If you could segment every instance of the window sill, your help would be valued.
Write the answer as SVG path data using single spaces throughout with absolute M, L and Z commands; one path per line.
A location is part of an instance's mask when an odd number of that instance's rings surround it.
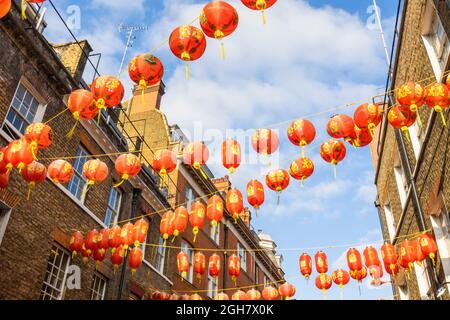
M 149 262 L 147 260 L 143 259 L 143 263 L 149 267 L 161 277 L 165 280 L 171 285 L 173 285 L 173 282 L 167 277 L 156 268 Z

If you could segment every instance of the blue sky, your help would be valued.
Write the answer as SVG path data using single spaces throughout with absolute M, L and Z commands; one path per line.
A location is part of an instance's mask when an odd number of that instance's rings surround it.
M 191 65 L 191 80 L 184 80 L 184 65 L 173 56 L 167 45 L 153 53 L 162 59 L 166 70 L 164 81 L 168 87 L 160 109 L 166 113 L 171 124 L 178 124 L 190 135 L 200 126 L 207 132 L 207 137 L 203 136 L 212 150 L 211 168 L 217 177 L 227 173 L 218 160 L 219 148 L 227 130 L 240 130 L 247 133 L 256 128 L 269 126 L 279 132 L 281 139 L 281 149 L 270 162 L 286 169 L 294 159 L 300 156 L 300 151 L 286 139 L 287 121 L 306 116 L 316 125 L 318 136 L 307 154 L 315 162 L 315 172 L 302 189 L 298 181 L 291 181 L 291 186 L 281 195 L 281 204 L 277 206 L 275 194 L 266 191 L 266 202 L 252 223 L 256 230 L 261 229 L 273 237 L 279 248 L 298 248 L 366 243 L 382 240 L 376 208 L 373 204 L 376 195 L 373 183 L 373 169 L 369 150 L 365 148 L 356 150 L 347 144 L 347 157 L 338 167 L 338 177 L 334 180 L 332 167 L 320 159 L 318 145 L 329 138 L 324 129 L 329 116 L 341 112 L 351 115 L 358 104 L 312 117 L 307 116 L 356 101 L 369 101 L 372 95 L 382 92 L 385 83 L 387 66 L 380 33 L 372 28 L 371 0 L 310 1 L 296 0 L 281 0 L 267 12 L 267 24 L 263 27 L 260 14 L 247 9 L 237 0 L 231 0 L 242 18 L 237 31 L 225 41 L 227 60 L 221 61 L 219 42 L 210 40 L 204 57 Z M 56 5 L 69 21 L 73 17 L 70 5 L 76 4 L 80 8 L 81 16 L 79 27 L 73 30 L 79 39 L 88 39 L 96 52 L 102 52 L 100 71 L 106 74 L 116 74 L 125 48 L 126 35 L 118 32 L 118 24 L 146 25 L 150 30 L 139 33 L 126 59 L 126 63 L 136 54 L 149 51 L 167 38 L 176 26 L 187 23 L 198 15 L 206 1 L 180 0 L 145 1 L 93 0 L 74 1 L 60 0 Z M 298 257 L 303 250 L 295 251 L 279 251 L 284 257 L 283 268 L 288 279 L 297 286 L 297 299 L 322 299 L 322 293 L 315 288 L 313 278 L 307 284 L 299 275 Z M 246 161 L 232 178 L 233 183 L 242 190 L 251 178 L 264 179 L 263 173 L 267 166 L 261 163 L 247 163 L 254 159 L 254 152 L 248 149 Z M 363 284 L 361 297 L 356 283 L 352 282 L 346 287 L 344 297 L 350 299 L 374 299 L 393 296 L 388 285 L 378 289 Z M 384 29 L 390 46 L 397 5 L 395 1 L 379 0 Z M 47 17 L 49 25 L 46 34 L 52 42 L 71 41 L 50 7 Z M 329 258 L 330 271 L 338 267 L 347 267 L 343 255 L 347 248 L 324 248 Z M 340 289 L 334 285 L 327 295 L 327 299 L 340 299 Z M 231 136 L 239 139 L 244 147 L 248 146 L 242 132 L 232 131 Z M 120 78 L 129 89 L 130 81 L 126 72 Z M 89 68 L 86 72 L 86 80 L 90 83 Z M 312 257 L 317 250 L 306 250 Z

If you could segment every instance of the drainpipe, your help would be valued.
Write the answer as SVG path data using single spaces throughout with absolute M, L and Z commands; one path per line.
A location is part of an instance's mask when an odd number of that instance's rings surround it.
M 224 230 L 224 244 L 223 248 L 224 250 L 224 254 L 223 252 L 224 257 L 222 265 L 223 265 L 222 269 L 223 275 L 222 273 L 223 279 L 222 289 L 226 288 L 226 273 L 227 255 L 228 255 L 226 249 L 227 251 L 228 232 L 228 228 L 226 224 L 224 223 L 223 222 Z

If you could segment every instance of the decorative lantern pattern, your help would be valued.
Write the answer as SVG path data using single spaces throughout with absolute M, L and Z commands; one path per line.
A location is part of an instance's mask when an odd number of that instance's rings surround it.
M 218 293 L 214 298 L 214 300 L 230 300 L 229 296 L 225 293 L 221 292 L 222 293 Z
M 303 157 L 300 158 L 292 162 L 290 166 L 289 173 L 293 178 L 297 180 L 301 180 L 303 186 L 303 184 L 305 179 L 309 178 L 313 173 L 314 171 L 314 164 L 309 158 Z
M 29 183 L 29 188 L 27 198 L 28 200 L 30 197 L 31 191 L 36 185 L 38 183 L 45 181 L 47 174 L 46 167 L 42 164 L 38 162 L 35 161 L 25 167 L 21 172 L 21 174 L 24 180 Z
M 71 164 L 64 160 L 55 160 L 49 165 L 48 170 L 48 174 L 49 176 L 55 184 L 60 184 L 58 183 L 64 184 L 69 182 L 73 176 L 74 172 L 74 170 Z
M 86 264 L 91 256 L 93 251 L 89 249 L 87 249 L 85 243 L 83 243 L 82 248 L 80 253 L 82 258 L 83 263 Z
M 308 254 L 304 253 L 300 256 L 299 261 L 301 274 L 308 280 L 310 276 L 312 273 L 312 260 L 310 256 Z
M 132 274 L 134 274 L 141 265 L 142 264 L 143 254 L 142 250 L 138 247 L 134 247 L 129 253 L 128 260 L 130 268 L 131 268 Z
M 205 146 L 203 142 L 194 142 L 196 143 L 191 143 L 186 146 L 183 151 L 183 156 L 184 162 L 185 164 L 193 166 L 193 167 L 198 170 L 202 167 L 200 166 L 206 164 L 209 158 L 209 151 L 207 147 Z
M 366 103 L 361 105 L 355 110 L 354 115 L 354 122 L 357 127 L 361 129 L 369 129 L 370 134 L 372 135 L 375 128 L 381 123 L 383 111 L 381 107 L 377 104 Z
M 247 290 L 246 296 L 246 300 L 254 301 L 261 300 L 261 293 L 257 290 L 253 288 L 248 291 Z
M 325 293 L 327 290 L 331 288 L 333 282 L 331 276 L 328 275 L 324 273 L 321 273 L 316 277 L 315 284 L 317 288 L 321 290 Z
M 252 146 L 256 152 L 264 156 L 269 155 L 273 153 L 278 149 L 279 145 L 279 139 L 277 134 L 273 130 L 269 129 L 258 129 L 252 137 Z
M 221 197 L 217 195 L 213 195 L 215 196 L 210 197 L 208 201 L 207 208 L 207 218 L 210 220 L 214 230 L 213 232 L 215 233 L 218 224 L 221 220 L 223 216 L 224 205 Z
M 88 120 L 92 119 L 97 115 L 99 111 L 96 105 L 93 93 L 89 91 L 82 89 L 77 89 L 70 94 L 68 101 L 68 108 L 72 114 L 76 122 L 72 128 L 67 135 L 70 138 L 73 134 L 76 128 L 77 124 L 79 120 Z
M 160 60 L 155 56 L 149 53 L 141 55 L 136 56 L 129 62 L 128 70 L 130 78 L 135 84 L 140 86 L 142 90 L 143 95 L 145 90 L 148 86 L 154 85 L 161 81 L 163 77 L 164 73 L 164 68 Z
M 89 187 L 95 184 L 96 183 L 100 183 L 104 181 L 108 176 L 109 172 L 108 166 L 102 161 L 97 159 L 93 160 L 88 160 L 88 161 L 84 163 L 82 171 L 88 182 Z
M 120 235 L 121 243 L 123 246 L 126 251 L 130 245 L 131 246 L 134 242 L 133 235 L 134 224 L 129 223 L 129 222 L 122 226 Z
M 214 253 L 214 254 L 210 256 L 208 265 L 209 269 L 209 275 L 212 277 L 218 277 L 220 273 L 221 269 L 221 261 L 220 256 Z
M 281 297 L 285 300 L 287 300 L 291 298 L 295 295 L 296 291 L 295 287 L 291 284 L 286 282 L 279 287 L 279 293 Z
M 206 269 L 206 259 L 204 254 L 200 252 L 196 252 L 194 255 L 194 259 L 193 268 L 194 272 L 197 276 L 197 278 L 201 279 Z
M 223 166 L 227 169 L 228 169 L 230 174 L 233 174 L 240 165 L 241 161 L 241 150 L 240 145 L 236 140 L 228 139 L 223 142 L 222 151 L 222 158 Z
M 165 149 L 161 150 L 159 150 L 155 152 L 154 157 L 152 163 L 152 167 L 155 171 L 159 172 L 159 174 L 163 176 L 172 172 L 176 169 L 177 163 L 177 159 L 176 155 L 173 151 Z
M 72 253 L 72 259 L 76 256 L 77 252 L 81 252 L 83 246 L 84 240 L 83 236 L 80 231 L 77 231 L 72 234 L 72 235 L 69 242 L 69 249 Z
M 282 169 L 277 169 L 279 170 L 274 170 L 269 172 L 266 176 L 266 183 L 268 187 L 272 190 L 277 192 L 281 192 L 287 188 L 289 184 L 290 181 L 289 174 L 286 170 Z
M 100 250 L 101 249 L 107 250 L 109 247 L 109 236 L 110 230 L 106 228 L 105 228 L 101 230 L 100 231 L 97 236 L 97 246 Z
M 184 231 L 187 226 L 188 221 L 189 217 L 189 213 L 187 209 L 183 206 L 179 206 L 181 207 L 176 208 L 174 212 L 172 227 L 173 227 L 173 233 L 174 237 L 177 237 L 180 233 Z
M 367 268 L 363 266 L 360 270 L 350 270 L 350 275 L 351 277 L 359 282 L 360 282 L 364 279 L 365 279 L 368 273 L 367 270 Z
M 420 266 L 422 265 L 423 260 L 425 260 L 427 256 L 424 253 L 421 248 L 420 244 L 419 239 L 415 239 L 411 241 L 413 241 L 413 245 L 415 246 L 416 250 L 416 258 L 415 262 Z
M 412 126 L 415 122 L 417 118 L 417 113 L 412 111 L 409 109 L 402 108 L 401 106 L 395 106 L 390 109 L 390 110 L 388 114 L 388 120 L 391 125 L 396 129 L 400 129 L 404 132 L 408 132 L 408 127 Z M 409 135 L 407 135 L 407 136 L 409 140 Z
M 246 191 L 247 195 L 247 199 L 248 203 L 255 209 L 256 213 L 260 207 L 264 202 L 265 198 L 264 189 L 264 185 L 263 187 L 262 183 L 255 179 L 252 179 L 247 185 Z
M 236 280 L 238 276 L 239 278 L 240 272 L 240 261 L 239 257 L 235 254 L 232 254 L 232 255 L 228 257 L 227 265 L 227 269 L 229 274 L 231 277 L 233 282 L 236 284 Z
M 162 237 L 164 240 L 164 246 L 166 241 L 173 233 L 174 231 L 173 221 L 174 217 L 174 212 L 170 210 L 163 215 L 160 222 L 160 233 Z
M 200 201 L 195 201 L 191 206 L 191 208 L 189 216 L 189 222 L 192 228 L 193 228 L 193 232 L 194 236 L 193 241 L 194 243 L 196 241 L 196 237 L 199 231 L 203 226 L 205 218 L 206 213 L 206 209 L 204 204 Z
M 112 253 L 114 253 L 116 249 L 117 248 L 122 246 L 121 235 L 121 231 L 122 231 L 121 227 L 116 225 L 109 229 L 108 240 L 108 244 L 111 249 L 112 247 Z
M 184 252 L 182 251 L 178 253 L 177 258 L 177 264 L 178 270 L 181 275 L 183 279 L 186 279 L 187 273 L 188 275 L 190 264 L 188 255 Z
M 85 249 L 91 251 L 91 254 L 93 250 L 97 248 L 97 238 L 99 233 L 98 230 L 94 229 L 92 230 L 91 230 L 87 233 L 84 244 Z
M 425 89 L 421 84 L 410 81 L 401 86 L 397 91 L 397 100 L 400 105 L 408 106 L 413 112 L 417 112 L 419 107 L 423 105 L 425 101 Z
M 353 146 L 356 147 L 363 147 L 369 145 L 373 140 L 373 135 L 369 128 L 363 129 L 360 128 L 355 125 L 354 130 L 354 134 L 353 134 L 348 142 Z
M 279 293 L 277 289 L 272 286 L 266 286 L 262 291 L 262 296 L 263 300 L 278 300 L 279 296 Z
M 352 133 L 354 129 L 354 122 L 352 118 L 348 115 L 340 114 L 341 115 L 336 115 L 331 118 L 328 123 L 326 128 L 329 135 L 333 138 L 337 139 L 344 138 L 348 140 Z
M 346 148 L 343 142 L 338 140 L 335 140 L 331 139 L 321 145 L 320 152 L 321 157 L 327 162 L 331 163 L 334 167 L 334 174 L 336 178 L 336 166 L 345 158 L 346 154 Z
M 131 177 L 134 177 L 138 175 L 141 169 L 142 164 L 137 156 L 133 154 L 122 154 L 116 159 L 115 164 L 115 170 L 120 176 L 122 180 L 117 184 L 113 187 L 118 187 L 126 181 Z
M 105 249 L 95 248 L 93 251 L 93 255 L 92 253 L 93 258 L 97 265 L 102 262 L 103 262 L 106 257 L 106 253 L 107 253 Z
M 316 268 L 317 272 L 321 274 L 326 274 L 324 273 L 328 272 L 328 265 L 327 258 L 326 254 L 322 251 L 320 251 L 315 254 L 315 260 Z
M 419 236 L 419 242 L 421 249 L 422 252 L 432 260 L 433 265 L 435 265 L 435 258 L 438 251 L 437 245 L 435 240 L 431 234 L 429 233 L 425 233 Z M 449 76 L 446 81 L 449 82 Z
M 11 171 L 14 168 L 18 168 L 19 172 L 23 170 L 27 165 L 31 164 L 34 160 L 33 152 L 31 145 L 27 143 L 25 139 L 18 140 L 14 140 L 9 144 L 4 152 L 4 162 L 6 163 L 6 167 L 7 171 Z
M 237 291 L 232 295 L 231 300 L 246 300 L 247 295 L 246 294 L 244 291 L 240 290 Z
M 394 245 L 386 243 L 381 247 L 381 254 L 382 258 L 386 271 L 390 274 L 394 276 L 396 273 L 397 268 L 398 270 L 397 264 L 398 258 Z
M 316 131 L 314 125 L 308 120 L 300 119 L 291 123 L 291 124 L 288 128 L 287 132 L 289 140 L 295 145 L 302 147 L 302 158 L 304 155 L 304 147 L 312 143 L 316 135 Z
M 261 11 L 262 15 L 263 23 L 264 25 L 266 22 L 265 10 L 269 8 L 275 4 L 277 0 L 241 0 L 244 5 L 249 8 L 253 10 L 256 10 Z
M 106 76 L 101 76 L 96 78 L 91 85 L 91 91 L 93 95 L 96 102 L 96 107 L 100 110 L 108 108 L 113 108 L 121 103 L 124 95 L 124 89 L 123 85 L 120 80 L 113 76 L 108 75 Z
M 352 271 L 356 270 L 357 271 L 362 269 L 363 267 L 362 258 L 360 253 L 357 249 L 353 248 L 352 248 L 347 251 L 347 263 L 350 270 Z
M 434 109 L 435 111 L 441 115 L 442 122 L 445 127 L 446 125 L 446 120 L 444 114 L 444 109 L 448 108 L 450 104 L 450 96 L 449 98 L 450 91 L 445 84 L 441 83 L 435 83 L 426 88 L 426 104 L 430 107 Z
M 227 192 L 226 197 L 226 205 L 227 211 L 231 214 L 233 218 L 235 223 L 237 223 L 237 220 L 244 209 L 243 204 L 243 197 L 241 192 L 237 189 L 231 189 Z
M 342 269 L 338 269 L 332 273 L 332 279 L 335 284 L 340 285 L 338 286 L 342 289 L 345 285 L 347 285 L 350 280 L 350 276 L 348 272 Z
M 34 159 L 36 159 L 36 153 L 37 149 L 42 149 L 46 148 L 52 144 L 54 138 L 54 134 L 51 128 L 47 125 L 43 123 L 31 123 L 26 129 L 24 135 L 25 140 L 30 144 Z
M 132 230 L 132 241 L 136 247 L 145 242 L 147 238 L 147 234 L 149 226 L 148 222 L 144 219 L 142 218 L 135 222 L 135 223 Z
M 380 277 L 382 276 L 381 272 L 382 272 L 381 266 L 381 262 L 379 259 L 377 251 L 375 248 L 369 245 L 364 250 L 363 254 L 364 258 L 364 262 L 367 268 L 368 268 L 369 274 L 373 277 L 375 276 Z

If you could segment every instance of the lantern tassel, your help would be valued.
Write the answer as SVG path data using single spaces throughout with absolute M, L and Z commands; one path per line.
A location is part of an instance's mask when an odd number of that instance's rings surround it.
M 125 181 L 125 179 L 123 179 L 118 183 L 113 185 L 114 188 L 117 188 L 122 185 Z
M 302 145 L 301 150 L 301 155 L 303 159 L 305 156 L 305 149 Z
M 208 180 L 208 177 L 201 167 L 200 166 L 199 171 L 200 171 L 202 175 L 205 180 Z
M 174 242 L 176 238 L 176 236 L 174 235 L 171 241 L 171 243 L 175 243 Z
M 221 42 L 221 49 L 222 59 L 225 60 L 226 58 L 225 51 L 225 47 L 223 42 Z
M 77 119 L 74 125 L 71 129 L 67 134 L 66 137 L 69 139 L 71 139 L 73 136 L 77 126 L 79 120 Z
M 446 121 L 444 114 L 445 113 L 441 111 L 440 113 L 442 122 L 444 126 L 447 126 Z
M 30 146 L 31 146 L 31 150 L 32 156 L 34 160 L 37 160 L 37 152 L 36 152 L 38 148 L 37 143 L 36 141 L 33 141 Z
M 27 19 L 26 16 L 26 4 L 25 0 L 22 0 L 21 3 L 21 12 L 22 20 L 26 20 Z
M 420 128 L 423 128 L 423 125 L 421 117 L 419 112 L 417 112 L 417 118 L 419 125 Z
M 31 193 L 35 186 L 35 183 L 34 182 L 30 182 L 29 184 L 27 196 L 27 202 L 30 199 Z
M 190 65 L 186 64 L 185 69 L 186 76 L 186 80 L 189 80 L 190 79 L 189 72 L 189 66 Z
M 82 194 L 82 198 L 84 198 L 85 197 L 87 193 L 94 184 L 94 182 L 93 181 L 89 181 L 88 184 L 87 188 L 86 188 Z
M 262 12 L 262 17 L 263 25 L 265 25 L 267 21 L 265 13 L 265 10 L 260 11 Z
M 337 171 L 336 164 L 333 165 L 334 169 L 334 179 L 337 179 Z

